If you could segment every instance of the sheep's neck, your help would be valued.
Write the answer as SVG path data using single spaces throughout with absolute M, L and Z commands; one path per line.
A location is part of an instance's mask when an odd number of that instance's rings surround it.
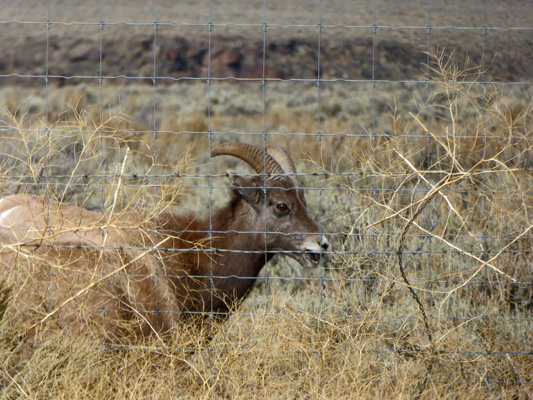
M 214 232 L 212 235 L 212 247 L 218 250 L 218 264 L 219 268 L 215 269 L 223 276 L 234 275 L 242 277 L 256 277 L 269 258 L 265 253 L 265 239 L 264 234 L 260 233 L 261 229 L 257 228 L 259 218 L 255 213 L 247 204 L 242 201 L 238 202 L 232 203 L 217 212 L 212 220 L 212 228 Z
M 226 206 L 214 213 L 210 219 L 206 218 L 200 221 L 196 220 L 191 215 L 188 221 L 178 221 L 176 216 L 172 219 L 176 225 L 181 225 L 181 229 L 174 226 L 173 231 L 185 230 L 189 231 L 173 241 L 173 248 L 195 247 L 194 251 L 181 253 L 178 264 L 187 265 L 192 268 L 187 272 L 195 278 L 188 283 L 189 287 L 195 286 L 196 298 L 203 306 L 191 304 L 184 307 L 190 309 L 196 309 L 200 308 L 217 312 L 227 312 L 232 305 L 244 299 L 252 288 L 259 273 L 273 255 L 265 252 L 265 243 L 264 236 L 254 225 L 258 219 L 252 218 L 250 206 L 239 198 L 235 196 Z M 215 292 L 215 296 L 210 295 Z

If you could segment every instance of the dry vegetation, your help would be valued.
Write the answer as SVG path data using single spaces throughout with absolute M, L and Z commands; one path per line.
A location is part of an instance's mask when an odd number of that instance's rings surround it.
M 117 209 L 133 202 L 205 210 L 209 205 L 208 182 L 214 184 L 213 201 L 223 196 L 223 163 L 208 164 L 209 137 L 214 143 L 231 138 L 261 144 L 263 137 L 245 132 L 273 132 L 267 139 L 285 146 L 299 165 L 309 188 L 308 199 L 313 210 L 322 209 L 320 217 L 334 247 L 328 267 L 305 275 L 285 259 L 274 260 L 253 294 L 221 328 L 210 346 L 203 349 L 192 332 L 178 331 L 172 348 L 155 342 L 133 347 L 107 347 L 97 339 L 81 339 L 59 334 L 31 351 L 23 339 L 24 328 L 12 316 L 25 305 L 9 303 L 16 286 L 4 283 L 0 304 L 2 319 L 0 335 L 2 397 L 9 398 L 243 398 L 483 398 L 530 399 L 533 394 L 532 330 L 533 278 L 533 135 L 531 93 L 519 87 L 508 94 L 500 86 L 475 84 L 481 71 L 471 64 L 459 69 L 453 59 L 440 54 L 433 59 L 431 90 L 402 84 L 381 89 L 337 83 L 321 87 L 320 120 L 317 116 L 317 85 L 291 83 L 267 84 L 264 109 L 260 84 L 214 84 L 210 92 L 211 107 L 207 114 L 206 85 L 183 84 L 157 90 L 157 112 L 153 117 L 153 89 L 140 86 L 113 88 L 103 94 L 103 109 L 97 108 L 98 89 L 81 85 L 56 90 L 45 114 L 38 89 L 28 101 L 4 88 L 6 111 L 2 131 L 0 175 L 1 193 L 35 192 L 94 209 Z M 206 131 L 232 133 L 206 136 Z M 183 98 L 203 100 L 184 103 Z M 154 123 L 160 133 L 152 134 Z

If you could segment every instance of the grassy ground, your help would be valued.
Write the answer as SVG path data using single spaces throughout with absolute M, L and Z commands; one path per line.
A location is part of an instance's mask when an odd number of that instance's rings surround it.
M 506 92 L 499 86 L 480 87 L 461 83 L 475 78 L 477 69 L 459 70 L 453 60 L 441 54 L 432 64 L 434 80 L 430 92 L 415 86 L 396 86 L 387 94 L 366 86 L 354 92 L 339 84 L 320 89 L 320 121 L 317 117 L 317 88 L 310 85 L 297 91 L 289 84 L 267 85 L 263 110 L 261 87 L 222 85 L 210 89 L 211 109 L 206 113 L 203 84 L 158 91 L 156 123 L 161 132 L 153 136 L 153 92 L 139 85 L 103 93 L 103 109 L 94 106 L 98 88 L 83 86 L 59 88 L 50 98 L 47 116 L 38 90 L 23 100 L 20 92 L 4 90 L 6 109 L 2 146 L 2 191 L 24 191 L 45 193 L 95 209 L 106 208 L 121 183 L 116 197 L 123 206 L 135 199 L 151 204 L 172 201 L 176 207 L 206 210 L 208 131 L 233 133 L 211 136 L 212 144 L 230 138 L 261 144 L 263 126 L 271 133 L 266 140 L 283 144 L 295 158 L 305 180 L 310 207 L 331 237 L 333 249 L 327 267 L 305 274 L 294 264 L 278 257 L 265 270 L 253 294 L 220 329 L 213 342 L 204 349 L 188 331 L 178 332 L 173 347 L 147 342 L 140 346 L 101 350 L 102 344 L 59 335 L 31 353 L 17 339 L 24 328 L 12 323 L 11 315 L 22 306 L 6 304 L 1 333 L 3 395 L 8 398 L 301 398 L 530 398 L 532 391 L 531 341 L 533 296 L 531 277 L 533 158 L 531 98 L 526 88 Z M 223 201 L 225 168 L 238 166 L 217 160 L 213 165 L 214 198 Z M 182 97 L 198 99 L 185 103 L 175 100 Z

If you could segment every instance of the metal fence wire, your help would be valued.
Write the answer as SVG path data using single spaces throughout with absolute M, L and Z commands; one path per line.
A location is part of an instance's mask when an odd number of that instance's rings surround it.
M 513 388 L 530 398 L 533 310 L 533 166 L 531 45 L 533 41 L 532 4 L 526 1 L 431 2 L 253 0 L 249 1 L 48 1 L 37 3 L 25 0 L 4 2 L 0 16 L 1 183 L 2 197 L 17 193 L 35 194 L 108 215 L 133 208 L 207 216 L 206 242 L 186 251 L 207 254 L 223 251 L 211 243 L 222 233 L 212 226 L 217 210 L 228 202 L 231 185 L 225 170 L 263 178 L 263 193 L 269 174 L 255 173 L 237 158 L 209 156 L 218 144 L 232 141 L 252 144 L 263 150 L 274 143 L 284 148 L 294 160 L 310 214 L 330 244 L 318 269 L 302 269 L 285 248 L 273 259 L 265 247 L 255 252 L 269 262 L 260 274 L 250 295 L 235 310 L 232 322 L 218 328 L 232 333 L 236 325 L 250 337 L 240 352 L 244 354 L 262 340 L 253 323 L 260 317 L 274 325 L 280 321 L 304 327 L 329 345 L 300 345 L 308 353 L 370 353 L 375 360 L 407 359 L 430 353 L 442 363 L 428 370 L 459 362 L 464 380 L 481 382 L 489 391 Z M 93 227 L 101 242 L 46 242 L 52 249 L 83 249 L 97 258 L 111 250 L 131 261 L 133 252 L 157 252 L 159 264 L 181 249 L 156 246 L 168 232 L 154 225 L 153 242 L 144 245 L 107 241 L 109 225 Z M 58 272 L 47 263 L 47 272 L 23 268 L 10 271 L 23 280 L 36 279 L 50 289 Z M 140 313 L 131 309 L 109 309 L 105 301 L 90 312 L 103 314 Z M 256 276 L 215 276 L 211 262 L 211 286 L 217 280 L 248 281 Z M 266 220 L 258 232 L 266 244 L 273 233 Z M 203 349 L 217 349 L 223 339 L 216 335 Z M 218 310 L 206 308 L 196 312 L 215 318 Z M 492 366 L 505 364 L 505 379 Z M 74 301 L 65 307 L 74 313 L 80 306 Z M 479 358 L 488 366 L 485 372 L 475 364 Z M 241 254 L 250 249 L 235 248 L 224 250 Z M 13 305 L 25 314 L 30 305 Z M 184 313 L 180 308 L 153 312 Z M 142 233 L 130 224 L 131 237 Z

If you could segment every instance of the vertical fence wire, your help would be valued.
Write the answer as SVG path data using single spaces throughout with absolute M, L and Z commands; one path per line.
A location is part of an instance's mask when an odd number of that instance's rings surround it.
M 212 79 L 211 81 L 212 40 L 213 21 L 212 16 L 212 0 L 209 0 L 208 25 L 207 23 L 208 35 L 208 54 L 207 77 L 206 81 L 207 87 L 207 102 L 208 124 L 207 133 L 208 131 L 208 147 L 209 153 L 210 155 L 213 144 L 212 140 L 211 113 L 211 88 Z M 212 175 L 213 173 L 211 163 L 209 163 L 209 175 L 208 179 L 209 201 L 208 208 L 209 206 L 209 248 L 213 250 L 213 211 L 212 207 L 213 203 L 213 188 Z M 215 287 L 214 282 L 213 259 L 210 257 L 210 272 L 209 283 L 211 291 L 209 301 L 210 319 L 213 320 L 214 302 L 214 291 Z
M 104 148 L 104 132 L 103 123 L 104 119 L 103 88 L 104 79 L 102 66 L 103 62 L 104 32 L 105 27 L 104 16 L 104 0 L 100 0 L 99 5 L 99 48 L 98 71 L 98 122 L 99 150 L 100 200 L 100 210 L 103 214 L 105 211 L 105 187 L 106 183 L 105 179 L 104 166 L 105 153 Z M 101 314 L 104 319 L 106 316 L 105 295 L 105 290 L 101 289 Z M 100 229 L 100 235 L 103 241 L 105 238 L 105 234 L 104 229 Z M 102 344 L 105 344 L 105 338 L 102 336 Z M 104 277 L 104 272 L 101 272 L 101 277 Z
M 263 164 L 266 172 L 266 151 L 267 141 L 266 118 L 266 78 L 265 74 L 266 68 L 266 44 L 268 25 L 267 21 L 266 0 L 264 0 L 262 5 L 263 7 L 263 26 L 262 49 L 261 78 L 262 110 L 262 123 L 263 121 L 262 132 L 263 140 L 261 145 L 264 153 Z M 264 220 L 264 230 L 263 234 L 264 242 L 264 248 L 267 248 L 268 233 L 267 220 L 266 216 L 267 214 L 267 205 L 265 202 L 263 209 L 265 217 Z M 269 278 L 268 272 L 266 272 L 264 278 L 264 289 L 267 294 L 270 293 Z M 266 197 L 267 186 L 266 181 L 266 175 L 263 178 L 263 195 Z M 265 251 L 264 257 L 265 263 L 268 261 L 268 255 Z

